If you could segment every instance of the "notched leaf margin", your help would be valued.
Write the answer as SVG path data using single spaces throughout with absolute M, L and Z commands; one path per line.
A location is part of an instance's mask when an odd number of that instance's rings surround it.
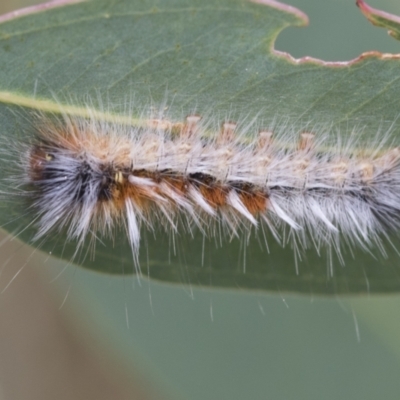
M 286 52 L 281 51 L 274 49 L 274 40 L 271 47 L 271 53 L 276 56 L 284 59 L 293 64 L 314 64 L 329 67 L 348 67 L 365 60 L 369 58 L 373 58 L 385 60 L 400 60 L 400 53 L 382 53 L 378 51 L 372 51 L 364 52 L 354 59 L 347 61 L 325 61 L 314 57 L 306 56 L 300 58 L 296 58 Z M 389 34 L 400 41 L 400 17 L 375 9 L 366 4 L 364 0 L 356 0 L 356 4 L 371 23 L 377 26 L 389 28 Z M 302 27 L 307 26 L 309 21 L 308 16 L 296 8 L 279 2 L 274 0 L 249 0 L 253 3 L 269 6 L 294 15 L 298 18 L 300 22 L 297 26 Z M 280 31 L 286 28 L 284 25 Z M 394 29 L 397 28 L 398 32 Z

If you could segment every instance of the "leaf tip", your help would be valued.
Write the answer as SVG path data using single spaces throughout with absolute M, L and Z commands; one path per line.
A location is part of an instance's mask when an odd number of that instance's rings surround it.
M 388 34 L 398 40 L 400 40 L 400 17 L 396 15 L 376 9 L 370 6 L 363 0 L 356 0 L 356 5 L 362 13 L 372 24 L 376 26 L 381 27 L 388 29 Z

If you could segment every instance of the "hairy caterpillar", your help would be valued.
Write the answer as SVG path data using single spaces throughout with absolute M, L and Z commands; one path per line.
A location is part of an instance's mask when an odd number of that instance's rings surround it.
M 291 244 L 296 252 L 311 248 L 334 250 L 341 260 L 342 248 L 360 247 L 368 251 L 376 246 L 384 253 L 382 240 L 400 228 L 400 150 L 396 147 L 388 148 L 388 138 L 378 141 L 371 151 L 359 144 L 355 135 L 345 137 L 286 129 L 278 135 L 268 129 L 256 131 L 250 127 L 242 128 L 231 122 L 224 122 L 219 129 L 196 115 L 187 116 L 186 121 L 174 123 L 164 119 L 151 119 L 142 127 L 102 121 L 93 115 L 87 118 L 64 115 L 53 118 L 40 116 L 35 124 L 36 135 L 29 143 L 13 146 L 20 157 L 17 163 L 23 170 L 11 180 L 13 187 L 18 187 L 17 196 L 23 198 L 33 216 L 32 223 L 36 229 L 35 242 L 66 231 L 68 241 L 75 241 L 77 252 L 88 239 L 93 245 L 104 237 L 113 237 L 117 229 L 123 228 L 129 241 L 135 266 L 139 268 L 138 258 L 142 228 L 152 231 L 159 227 L 173 235 L 180 230 L 189 233 L 199 229 L 205 237 L 225 236 L 229 238 L 240 236 L 248 237 L 252 231 L 269 230 L 274 238 L 283 245 Z

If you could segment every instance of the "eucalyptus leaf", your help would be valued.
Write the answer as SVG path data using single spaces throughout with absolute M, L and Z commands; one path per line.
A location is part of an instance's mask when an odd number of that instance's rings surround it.
M 169 119 L 180 122 L 185 115 L 195 112 L 215 120 L 257 121 L 258 126 L 280 126 L 299 131 L 305 128 L 329 129 L 335 136 L 339 131 L 344 138 L 356 127 L 366 147 L 374 145 L 378 132 L 384 134 L 390 129 L 397 144 L 400 130 L 398 119 L 400 107 L 400 62 L 399 57 L 370 52 L 350 62 L 329 63 L 310 58 L 297 60 L 273 49 L 275 38 L 285 27 L 306 25 L 307 19 L 301 12 L 271 0 L 255 3 L 241 0 L 95 0 L 72 4 L 66 2 L 59 7 L 4 21 L 0 25 L 0 112 L 4 142 L 29 141 L 32 135 L 32 113 L 64 111 L 74 115 L 87 116 L 87 106 L 97 111 L 97 118 L 119 118 L 133 124 L 143 125 L 149 107 L 165 107 Z M 306 251 L 296 263 L 291 246 L 283 248 L 267 235 L 268 249 L 261 233 L 248 241 L 204 239 L 200 233 L 193 238 L 178 234 L 174 241 L 165 234 L 144 231 L 140 255 L 143 274 L 167 282 L 218 286 L 229 288 L 328 294 L 399 291 L 400 258 L 393 246 L 386 244 L 387 252 L 356 250 L 343 254 L 345 264 L 323 252 Z M 125 236 L 122 232 L 112 241 L 98 241 L 95 250 L 87 246 L 73 261 L 79 265 L 98 271 L 120 274 L 134 273 L 133 259 Z M 36 228 L 24 203 L 3 200 L 0 210 L 0 222 L 4 228 L 30 244 Z M 41 249 L 69 262 L 75 251 L 76 243 L 66 243 L 64 235 L 54 235 L 40 245 Z M 0 168 L 6 179 L 16 156 L 2 157 Z
M 374 8 L 370 6 L 362 0 L 357 0 L 357 5 L 369 21 L 374 25 L 380 27 L 387 28 L 389 35 L 398 40 L 400 40 L 400 17 L 391 14 Z

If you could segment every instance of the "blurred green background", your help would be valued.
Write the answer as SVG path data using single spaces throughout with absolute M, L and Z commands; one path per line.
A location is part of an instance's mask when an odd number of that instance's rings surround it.
M 276 400 L 363 399 L 398 399 L 400 394 L 400 296 L 378 296 L 351 298 L 324 298 L 288 295 L 284 293 L 271 295 L 214 289 L 211 281 L 209 287 L 171 286 L 143 280 L 139 283 L 134 277 L 112 277 L 73 267 L 35 253 L 25 264 L 32 251 L 26 248 L 24 254 L 17 243 L 13 248 L 9 248 L 10 259 L 4 258 L 0 290 L 6 287 L 14 275 L 23 267 L 21 272 L 0 297 L 0 341 L 5 349 L 0 347 L 0 385 L 5 399 L 46 399 L 80 398 L 85 399 L 118 398 L 217 399 L 272 399 Z M 276 47 L 297 57 L 308 55 L 329 60 L 349 60 L 364 51 L 400 52 L 400 43 L 389 37 L 385 30 L 373 27 L 360 13 L 353 0 L 289 0 L 288 4 L 298 7 L 310 17 L 310 26 L 306 28 L 288 28 L 279 36 Z M 400 15 L 399 0 L 370 0 L 369 5 Z M 35 2 L 3 0 L 0 6 L 1 14 Z M 51 311 L 34 301 L 38 294 L 46 307 L 52 302 Z M 34 362 L 28 363 L 28 353 L 35 345 Z M 52 334 L 46 331 L 46 323 L 58 325 Z M 5 328 L 13 325 L 20 336 Z M 21 384 L 26 392 L 18 391 Z M 66 331 L 72 339 L 65 339 Z

